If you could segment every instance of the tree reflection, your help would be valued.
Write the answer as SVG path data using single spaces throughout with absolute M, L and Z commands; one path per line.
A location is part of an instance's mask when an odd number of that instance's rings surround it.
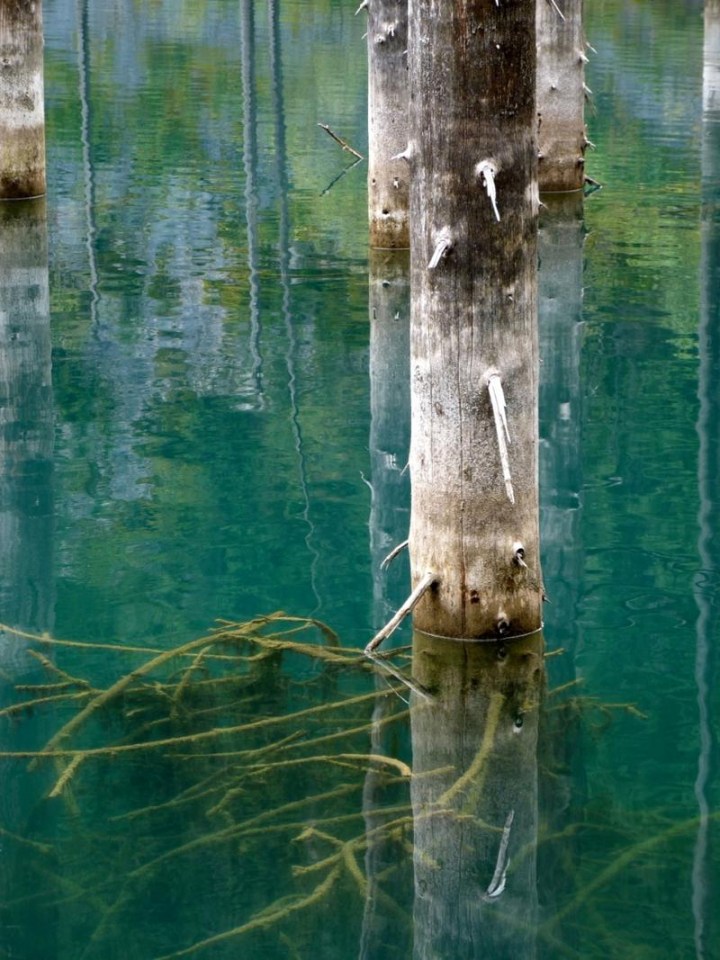
M 417 632 L 414 639 L 414 675 L 431 693 L 433 699 L 415 703 L 411 719 L 414 766 L 411 790 L 415 832 L 414 872 L 415 880 L 415 960 L 468 960 L 484 955 L 521 960 L 534 957 L 537 898 L 535 849 L 538 821 L 537 755 L 539 702 L 544 675 L 542 634 L 538 633 L 514 641 L 469 644 L 440 640 Z
M 46 209 L 44 199 L 0 205 L 0 622 L 28 631 L 44 632 L 52 628 L 54 604 L 53 561 L 53 415 Z M 24 834 L 33 815 L 32 796 L 7 761 L 0 760 L 0 840 Z M 0 675 L 15 682 L 37 682 L 35 661 L 28 655 L 26 639 L 0 628 Z M 46 724 L 39 720 L 32 729 L 1 728 L 0 749 L 30 749 L 42 742 L 47 730 Z M 51 955 L 48 932 L 19 928 L 18 957 L 37 950 L 40 955 Z M 2 856 L 5 867 L 0 873 L 0 903 L 5 902 L 11 890 L 12 864 L 26 855 L 21 845 L 10 843 Z M 5 707 L 11 696 L 8 683 L 0 684 L 0 707 Z
M 692 900 L 695 950 L 698 958 L 709 957 L 712 939 L 711 886 L 713 874 L 710 835 L 712 752 L 714 744 L 711 693 L 715 668 L 712 640 L 718 636 L 717 606 L 712 601 L 718 585 L 718 567 L 713 548 L 713 533 L 719 529 L 720 490 L 718 483 L 720 460 L 719 432 L 720 418 L 717 389 L 720 372 L 720 336 L 718 330 L 720 295 L 720 232 L 718 228 L 720 215 L 720 0 L 706 0 L 705 9 L 703 64 L 702 208 L 701 239 L 698 398 L 698 491 L 700 504 L 698 518 L 698 549 L 700 568 L 694 582 L 694 594 L 697 607 L 695 675 L 699 721 L 699 752 L 695 791 L 699 815 L 692 870 Z

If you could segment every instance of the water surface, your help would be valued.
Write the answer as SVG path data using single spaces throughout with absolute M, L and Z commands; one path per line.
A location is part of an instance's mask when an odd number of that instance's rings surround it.
M 541 223 L 541 498 L 547 659 L 538 645 L 459 652 L 416 645 L 415 662 L 393 661 L 436 691 L 433 707 L 389 675 L 375 676 L 348 652 L 363 645 L 409 590 L 406 556 L 381 575 L 378 564 L 409 524 L 406 259 L 367 255 L 364 172 L 316 126 L 325 122 L 360 150 L 366 145 L 364 24 L 352 5 L 334 0 L 110 2 L 46 0 L 45 14 L 49 187 L 47 201 L 2 211 L 2 465 L 0 469 L 0 620 L 11 628 L 0 635 L 3 752 L 39 750 L 101 690 L 130 678 L 31 770 L 23 757 L 0 758 L 0 955 L 18 960 L 151 960 L 171 956 L 270 958 L 718 958 L 718 824 L 718 459 L 720 113 L 700 3 L 607 1 L 586 5 L 591 52 L 588 173 L 603 186 L 582 203 L 548 204 Z M 306 624 L 275 620 L 250 637 L 232 630 L 141 676 L 128 676 L 170 648 L 204 637 L 220 617 L 238 624 L 279 611 L 328 623 L 336 639 L 311 626 L 273 646 L 266 639 Z M 22 632 L 76 643 L 55 645 Z

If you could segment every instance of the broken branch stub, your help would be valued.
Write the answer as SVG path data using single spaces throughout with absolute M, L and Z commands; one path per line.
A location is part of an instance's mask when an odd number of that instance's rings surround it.
M 436 269 L 440 262 L 447 254 L 453 246 L 452 238 L 448 228 L 443 228 L 437 235 L 435 248 L 427 269 L 430 270 Z
M 509 461 L 508 446 L 510 442 L 510 434 L 507 420 L 506 405 L 501 379 L 498 373 L 494 372 L 486 379 L 494 417 L 500 460 L 507 496 L 511 503 L 515 502 Z
M 365 655 L 370 656 L 385 639 L 391 635 L 404 619 L 413 609 L 425 593 L 437 580 L 436 574 L 428 572 L 420 581 L 407 599 L 383 628 L 379 631 L 375 635 L 365 647 Z
M 491 204 L 496 220 L 500 221 L 500 216 L 497 204 L 497 198 L 495 182 L 495 178 L 498 172 L 497 164 L 492 159 L 485 159 L 478 164 L 475 169 L 475 173 L 481 180 Z

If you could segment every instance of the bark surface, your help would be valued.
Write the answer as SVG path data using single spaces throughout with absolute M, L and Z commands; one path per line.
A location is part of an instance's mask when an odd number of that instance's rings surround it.
M 537 30 L 538 50 L 537 95 L 539 155 L 538 174 L 540 190 L 544 192 L 563 192 L 583 189 L 585 175 L 584 156 L 587 143 L 584 119 L 585 89 L 585 42 L 582 24 L 582 0 L 537 0 Z
M 418 629 L 441 635 L 472 638 L 522 634 L 540 627 L 542 590 L 539 563 L 537 479 L 537 200 L 535 120 L 535 6 L 533 0 L 497 3 L 493 0 L 440 4 L 433 0 L 410 0 L 411 145 L 411 286 L 412 504 L 410 545 L 414 585 L 431 571 L 437 582 L 416 607 L 414 621 Z M 506 481 L 488 384 L 493 374 L 499 375 L 507 407 L 509 485 Z
M 3 0 L 0 4 L 0 199 L 19 199 L 43 195 L 46 189 L 45 165 L 43 55 L 42 8 L 40 0 Z
M 407 164 L 402 159 L 392 159 L 406 150 L 408 139 L 408 96 L 407 37 L 408 0 L 369 0 L 368 7 L 368 179 L 370 246 L 384 248 L 409 248 L 409 173 Z

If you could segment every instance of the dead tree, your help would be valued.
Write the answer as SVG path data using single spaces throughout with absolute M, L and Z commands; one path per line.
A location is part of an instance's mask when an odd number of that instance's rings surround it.
M 539 154 L 538 177 L 541 192 L 565 192 L 583 189 L 585 177 L 585 150 L 588 144 L 584 120 L 585 99 L 589 91 L 585 84 L 586 45 L 582 25 L 582 0 L 537 0 L 537 30 L 538 52 L 537 85 L 538 141 Z
M 408 100 L 407 36 L 408 0 L 364 0 L 358 11 L 366 7 L 368 16 L 368 185 L 370 246 L 384 248 L 409 248 L 409 179 L 407 166 L 399 156 L 407 146 L 408 132 L 407 104 Z
M 411 175 L 411 385 L 412 410 L 411 471 L 412 500 L 410 542 L 415 628 L 437 635 L 471 639 L 522 635 L 540 628 L 542 593 L 539 550 L 537 470 L 537 156 L 535 110 L 535 6 L 533 0 L 471 0 L 443 6 L 429 0 L 411 0 L 409 11 L 410 139 L 405 152 Z
M 46 190 L 45 159 L 42 3 L 38 0 L 4 0 L 0 4 L 0 141 L 0 200 L 28 198 L 44 195 Z

